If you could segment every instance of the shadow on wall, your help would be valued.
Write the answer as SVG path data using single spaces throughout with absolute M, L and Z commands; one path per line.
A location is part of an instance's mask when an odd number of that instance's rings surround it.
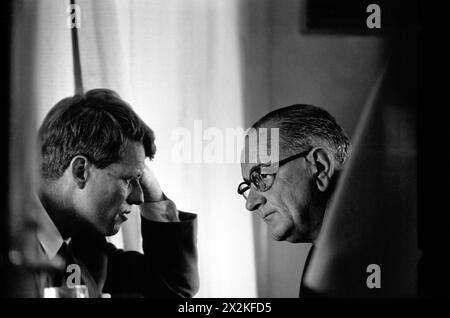
M 416 142 L 417 76 L 416 72 L 417 58 L 417 45 L 413 37 L 404 35 L 392 44 L 392 56 L 383 75 L 377 83 L 365 107 L 354 138 L 354 148 L 323 225 L 322 232 L 306 274 L 305 282 L 315 293 L 333 297 L 412 297 L 417 296 L 418 263 L 420 256 L 417 239 L 417 147 Z

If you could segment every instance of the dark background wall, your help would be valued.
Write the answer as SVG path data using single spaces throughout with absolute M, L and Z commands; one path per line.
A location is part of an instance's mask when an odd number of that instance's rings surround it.
M 418 206 L 419 210 L 418 231 L 419 248 L 423 251 L 423 256 L 419 266 L 419 295 L 423 297 L 450 297 L 450 291 L 450 217 L 450 208 L 449 204 L 450 190 L 450 173 L 448 167 L 450 160 L 450 127 L 449 123 L 450 113 L 450 101 L 448 92 L 450 87 L 449 75 L 450 71 L 450 51 L 448 43 L 450 39 L 450 27 L 448 23 L 447 11 L 440 6 L 443 2 L 426 3 L 420 0 L 419 5 L 420 23 L 418 77 L 419 91 L 418 123 L 418 148 L 419 152 L 418 165 Z

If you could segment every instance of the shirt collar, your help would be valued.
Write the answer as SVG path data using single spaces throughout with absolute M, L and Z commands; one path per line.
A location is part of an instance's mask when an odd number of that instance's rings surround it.
M 39 225 L 37 232 L 37 237 L 40 243 L 46 254 L 50 259 L 54 258 L 64 242 L 68 243 L 69 239 L 65 241 L 54 223 L 42 205 L 39 200 L 39 206 L 37 210 L 38 214 L 39 221 Z

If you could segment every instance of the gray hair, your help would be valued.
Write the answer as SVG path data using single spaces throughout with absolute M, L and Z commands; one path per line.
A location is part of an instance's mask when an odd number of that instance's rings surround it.
M 347 159 L 350 149 L 350 142 L 348 137 L 342 128 L 337 123 L 335 119 L 326 111 L 316 106 L 304 104 L 296 104 L 290 106 L 279 108 L 267 114 L 252 125 L 252 128 L 273 127 L 279 128 L 280 144 L 285 151 L 285 155 L 293 155 L 310 147 L 322 146 L 331 152 L 335 161 L 335 165 L 338 170 L 342 168 Z

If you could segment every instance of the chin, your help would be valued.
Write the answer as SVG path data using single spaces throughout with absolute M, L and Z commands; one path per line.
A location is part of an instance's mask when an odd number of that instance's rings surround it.
M 121 227 L 120 224 L 114 224 L 113 226 L 104 230 L 103 233 L 104 236 L 112 236 L 118 233 Z
M 276 241 L 287 241 L 293 243 L 295 243 L 299 233 L 297 231 L 296 232 L 294 227 L 288 224 L 282 223 L 284 222 L 279 222 L 278 224 L 272 223 L 270 227 L 270 230 L 272 238 Z
M 283 241 L 287 240 L 288 233 L 284 232 L 277 232 L 271 231 L 271 235 L 274 240 L 277 241 Z
M 115 228 L 111 230 L 106 233 L 105 236 L 111 236 L 115 235 L 119 232 L 120 228 L 120 226 L 116 227 L 113 227 Z
M 281 241 L 285 240 L 283 237 L 272 233 L 272 238 L 276 241 Z
M 298 238 L 295 238 L 289 237 L 285 239 L 287 242 L 292 243 L 300 243 L 304 241 Z

